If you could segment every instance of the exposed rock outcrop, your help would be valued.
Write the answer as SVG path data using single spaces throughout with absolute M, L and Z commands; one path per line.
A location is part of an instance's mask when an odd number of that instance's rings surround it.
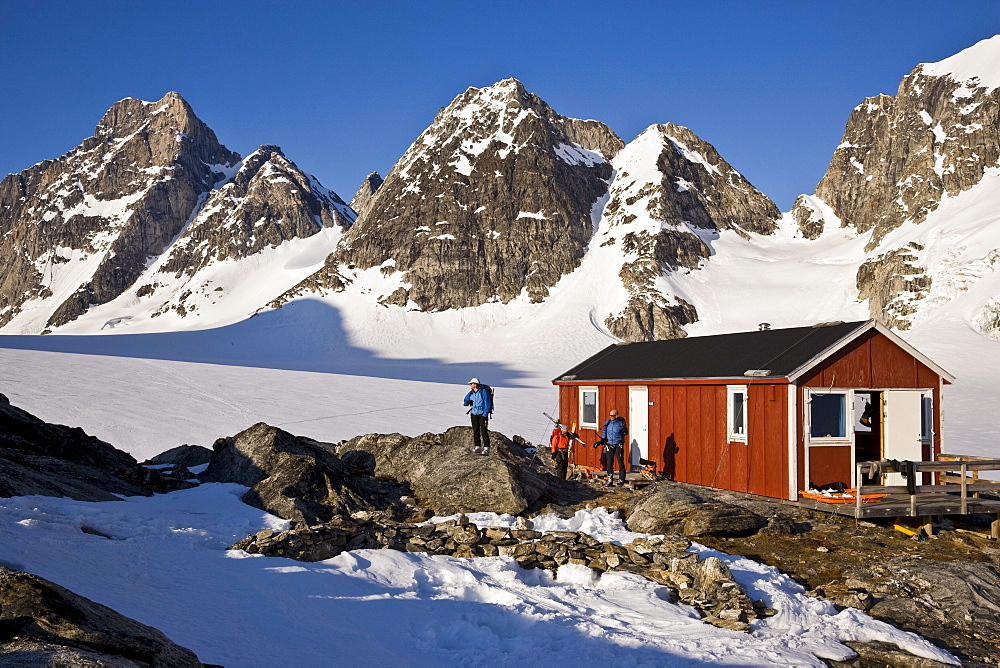
M 840 517 L 761 497 L 673 482 L 661 482 L 627 501 L 627 522 L 631 530 L 648 532 L 683 531 L 699 509 L 718 505 L 743 510 L 732 515 L 747 517 L 747 531 L 709 533 L 698 537 L 697 542 L 733 555 L 742 555 L 778 568 L 806 588 L 806 594 L 830 601 L 841 607 L 856 608 L 897 627 L 915 633 L 955 654 L 968 666 L 993 665 L 1000 643 L 1000 552 L 992 541 L 975 533 L 954 531 L 950 522 L 944 521 L 934 539 L 918 540 L 893 529 L 893 523 L 858 522 L 853 517 Z M 866 666 L 879 657 L 894 657 L 890 665 L 931 665 L 892 646 L 847 643 L 862 656 L 861 660 L 834 665 Z M 979 518 L 988 534 L 990 517 Z M 753 518 L 761 528 L 751 532 Z
M 404 493 L 394 486 L 376 483 L 372 478 L 357 475 L 328 448 L 318 443 L 299 438 L 275 427 L 259 423 L 233 436 L 216 440 L 210 464 L 199 477 L 202 482 L 231 482 L 251 487 L 243 496 L 243 502 L 289 520 L 309 524 L 328 521 L 335 516 L 370 510 L 385 510 L 394 506 L 404 508 L 399 498 Z
M 906 223 L 921 224 L 946 199 L 980 184 L 988 170 L 1000 163 L 1000 89 L 994 75 L 1000 65 L 1000 36 L 992 37 L 938 63 L 919 65 L 901 81 L 896 96 L 881 95 L 867 99 L 852 111 L 843 137 L 813 198 L 800 196 L 792 211 L 804 237 L 815 238 L 826 227 L 843 226 L 857 233 L 871 235 L 865 251 L 881 251 L 858 272 L 857 286 L 862 298 L 868 298 L 871 316 L 890 326 L 906 330 L 919 310 L 929 306 L 921 302 L 932 295 L 927 261 L 905 241 L 894 241 L 886 236 Z M 934 262 L 950 273 L 973 278 L 984 260 L 983 256 L 963 257 L 956 256 Z M 964 290 L 961 284 L 943 290 L 938 301 L 947 301 Z M 961 245 L 958 236 L 948 234 L 948 243 Z
M 209 463 L 213 452 L 211 449 L 196 445 L 189 445 L 185 444 L 171 449 L 157 455 L 142 464 L 160 465 L 165 464 L 175 464 L 184 466 L 188 468 Z
M 930 623 L 938 628 L 936 637 L 951 644 L 961 644 L 961 634 L 971 635 L 994 646 L 1000 646 L 1000 575 L 995 564 L 983 563 L 958 563 L 947 560 L 931 560 L 900 556 L 885 562 L 874 562 L 867 566 L 846 571 L 839 577 L 819 587 L 816 592 L 850 606 L 868 610 L 869 614 L 908 629 L 923 629 Z
M 918 258 L 915 252 L 923 251 L 923 246 L 912 242 L 905 246 L 883 253 L 861 265 L 857 274 L 857 282 L 860 298 L 869 300 L 870 313 L 878 313 L 880 321 L 890 327 L 904 330 L 910 328 L 910 321 L 905 317 L 917 312 L 915 302 L 923 298 L 928 294 L 932 281 L 925 268 L 917 265 Z
M 688 487 L 680 487 L 670 482 L 663 482 L 652 486 L 646 491 L 630 501 L 626 521 L 631 531 L 651 533 L 678 532 L 690 537 L 731 537 L 746 536 L 755 533 L 767 523 L 762 517 L 742 506 L 711 499 L 695 492 Z
M 350 202 L 350 207 L 360 216 L 364 215 L 367 211 L 369 205 L 375 193 L 384 181 L 381 175 L 377 172 L 373 172 L 366 177 Z
M 541 499 L 546 492 L 559 484 L 551 474 L 538 464 L 534 464 L 522 448 L 498 432 L 490 432 L 492 447 L 491 454 L 485 457 L 473 452 L 472 427 L 453 427 L 443 434 L 428 433 L 412 438 L 399 434 L 371 434 L 357 437 L 336 445 L 336 451 L 345 461 L 361 452 L 374 456 L 374 474 L 408 482 L 418 500 L 441 513 L 488 511 L 518 515 Z
M 172 480 L 141 467 L 132 456 L 85 432 L 80 428 L 51 424 L 11 405 L 6 397 L 0 393 L 0 497 L 32 495 L 63 496 L 84 501 L 101 501 L 118 500 L 117 495 L 136 496 L 191 487 L 190 483 Z
M 11 666 L 202 666 L 195 653 L 174 643 L 159 631 L 120 614 L 111 609 L 75 594 L 43 578 L 0 566 L 0 665 Z

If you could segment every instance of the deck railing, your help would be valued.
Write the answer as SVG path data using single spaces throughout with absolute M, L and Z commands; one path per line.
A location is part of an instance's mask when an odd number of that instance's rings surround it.
M 953 495 L 957 492 L 961 514 L 968 514 L 970 499 L 977 500 L 981 492 L 1000 494 L 1000 481 L 984 480 L 979 477 L 981 471 L 1000 471 L 1000 459 L 989 459 L 978 457 L 958 455 L 942 455 L 938 461 L 897 462 L 893 461 L 861 462 L 857 464 L 857 481 L 861 482 L 866 474 L 870 477 L 887 473 L 902 473 L 907 476 L 907 485 L 858 485 L 856 492 L 856 512 L 858 517 L 862 516 L 862 505 L 866 496 L 877 495 L 909 496 L 909 515 L 914 516 L 933 513 L 921 513 L 921 498 L 931 501 L 930 496 L 944 494 Z M 923 473 L 936 474 L 937 484 L 917 484 Z M 1000 520 L 993 523 L 992 536 L 997 539 L 1000 531 Z

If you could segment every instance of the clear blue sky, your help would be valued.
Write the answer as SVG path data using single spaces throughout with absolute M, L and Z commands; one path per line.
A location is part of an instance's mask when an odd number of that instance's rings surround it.
M 799 193 L 811 193 L 823 174 L 852 108 L 867 96 L 895 93 L 899 80 L 918 63 L 938 61 L 1000 31 L 1000 0 L 727 2 L 297 2 L 0 0 L 0 174 L 18 172 L 44 159 L 57 157 L 90 135 L 104 111 L 124 96 L 154 101 L 172 89 L 182 94 L 227 147 L 246 156 L 260 144 L 279 144 L 296 164 L 348 200 L 368 172 L 386 173 L 439 110 L 469 86 L 482 87 L 513 75 L 563 115 L 602 120 L 628 142 L 650 124 L 673 122 L 689 127 L 786 211 Z

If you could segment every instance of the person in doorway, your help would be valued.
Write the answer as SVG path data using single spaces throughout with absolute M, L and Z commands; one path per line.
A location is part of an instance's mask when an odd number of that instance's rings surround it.
M 490 439 L 488 429 L 488 421 L 493 408 L 490 393 L 486 386 L 481 385 L 479 379 L 474 377 L 469 382 L 470 390 L 464 398 L 463 405 L 471 407 L 469 411 L 473 430 L 474 452 L 480 452 L 484 456 L 489 454 L 490 446 Z
M 620 470 L 618 485 L 624 485 L 626 474 L 624 459 L 624 442 L 628 432 L 627 424 L 624 418 L 620 417 L 617 410 L 613 409 L 609 413 L 609 418 L 604 424 L 601 431 L 602 438 L 598 443 L 604 445 L 604 455 L 607 478 L 605 485 L 609 487 L 615 484 L 613 480 L 615 464 L 616 459 Z
M 569 450 L 572 444 L 572 441 L 578 437 L 577 433 L 570 432 L 566 426 L 561 424 L 557 424 L 550 437 L 550 448 L 553 459 L 556 465 L 557 476 L 562 479 L 568 479 L 568 466 Z

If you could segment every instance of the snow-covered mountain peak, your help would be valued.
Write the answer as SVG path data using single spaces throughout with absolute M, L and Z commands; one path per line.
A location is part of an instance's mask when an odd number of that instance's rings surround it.
M 651 125 L 612 159 L 615 175 L 598 229 L 587 258 L 600 255 L 600 264 L 613 264 L 621 267 L 617 274 L 626 295 L 625 303 L 616 305 L 604 322 L 613 335 L 630 341 L 684 336 L 683 326 L 698 319 L 695 308 L 674 292 L 664 279 L 667 275 L 695 270 L 714 253 L 712 245 L 723 229 L 745 236 L 754 233 L 772 234 L 780 214 L 776 206 L 719 156 L 716 149 L 686 128 L 671 123 Z
M 385 281 L 370 289 L 379 303 L 415 310 L 435 311 L 524 298 L 535 301 L 543 300 L 560 277 L 575 269 L 593 231 L 592 206 L 605 194 L 612 171 L 606 159 L 620 150 L 623 142 L 605 125 L 592 121 L 580 121 L 561 116 L 514 78 L 489 87 L 468 89 L 440 112 L 364 203 L 363 214 L 347 234 L 337 257 L 293 295 L 343 289 L 352 272 L 378 268 Z
M 918 66 L 918 71 L 926 76 L 939 77 L 947 77 L 957 82 L 967 82 L 972 89 L 983 87 L 987 92 L 1000 87 L 1000 34 L 995 36 L 982 40 L 952 56 L 935 63 L 926 63 Z

